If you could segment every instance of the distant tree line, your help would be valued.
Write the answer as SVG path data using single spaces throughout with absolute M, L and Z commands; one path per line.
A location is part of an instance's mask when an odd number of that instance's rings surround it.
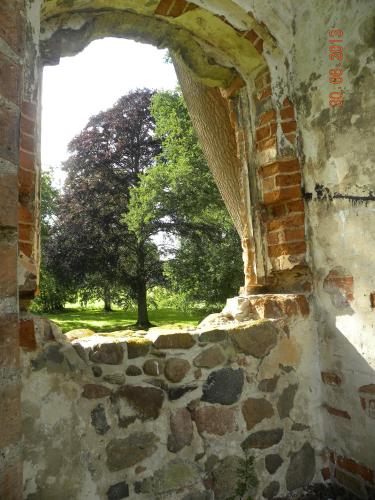
M 148 315 L 148 292 L 155 287 L 161 287 L 181 296 L 186 303 L 201 302 L 208 304 L 223 302 L 226 297 L 236 294 L 242 283 L 241 247 L 238 236 L 227 213 L 201 151 L 180 91 L 156 93 L 148 88 L 131 92 L 123 97 L 111 108 L 92 117 L 84 129 L 69 144 L 70 157 L 63 166 L 67 174 L 64 189 L 60 192 L 54 188 L 50 172 L 42 174 L 42 260 L 40 295 L 35 304 L 45 311 L 62 310 L 66 302 L 79 299 L 84 303 L 92 299 L 103 299 L 106 312 L 115 304 L 124 307 L 136 303 L 138 310 L 137 327 L 150 327 Z

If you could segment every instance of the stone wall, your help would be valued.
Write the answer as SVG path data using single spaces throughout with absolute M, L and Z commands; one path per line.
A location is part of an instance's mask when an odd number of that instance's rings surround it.
M 322 481 L 321 470 L 324 466 L 322 423 L 320 417 L 319 366 L 310 360 L 317 347 L 317 340 L 305 298 L 283 297 L 269 302 L 266 308 L 256 299 L 248 317 L 259 318 L 242 322 L 226 320 L 226 324 L 217 327 L 210 325 L 191 331 L 116 332 L 111 334 L 94 334 L 87 331 L 74 331 L 64 336 L 56 326 L 43 319 L 34 319 L 36 344 L 23 352 L 22 412 L 25 441 L 24 470 L 24 498 L 42 500 L 56 498 L 85 499 L 155 498 L 188 499 L 225 499 L 233 494 L 238 479 L 236 471 L 240 459 L 246 452 L 255 457 L 255 469 L 260 483 L 255 498 L 271 498 L 315 481 Z

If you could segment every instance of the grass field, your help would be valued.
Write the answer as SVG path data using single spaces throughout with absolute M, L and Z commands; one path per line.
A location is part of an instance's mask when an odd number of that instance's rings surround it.
M 62 313 L 38 314 L 48 318 L 60 326 L 64 332 L 79 328 L 87 328 L 97 332 L 107 332 L 126 329 L 134 325 L 137 317 L 136 311 L 131 311 L 115 310 L 111 312 L 104 312 L 102 308 L 95 307 L 84 309 L 76 305 L 72 305 Z M 182 328 L 190 326 L 195 326 L 202 320 L 205 315 L 203 312 L 185 312 L 172 309 L 163 309 L 151 310 L 148 317 L 153 325 L 165 328 Z

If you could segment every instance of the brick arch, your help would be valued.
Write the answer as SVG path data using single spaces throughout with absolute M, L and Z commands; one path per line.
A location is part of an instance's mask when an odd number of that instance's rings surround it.
M 296 139 L 297 129 L 293 105 L 289 96 L 274 96 L 268 59 L 281 58 L 275 39 L 263 23 L 258 23 L 250 13 L 237 6 L 228 14 L 217 12 L 206 1 L 203 8 L 200 3 L 183 0 L 162 0 L 158 3 L 125 1 L 120 9 L 117 2 L 107 2 L 104 10 L 102 0 L 95 0 L 88 5 L 86 0 L 65 3 L 50 1 L 42 7 L 42 30 L 41 39 L 42 55 L 47 63 L 58 63 L 60 56 L 73 54 L 83 49 L 91 40 L 106 36 L 120 36 L 150 43 L 160 47 L 169 46 L 182 61 L 195 80 L 206 86 L 218 88 L 227 103 L 227 119 L 231 122 L 238 155 L 240 163 L 252 164 L 253 187 L 251 199 L 246 206 L 245 199 L 249 194 L 237 160 L 236 173 L 229 174 L 231 168 L 226 167 L 227 185 L 238 185 L 236 207 L 233 202 L 233 187 L 229 194 L 222 187 L 220 190 L 240 234 L 244 251 L 245 271 L 247 291 L 264 287 L 279 289 L 281 279 L 294 268 L 305 268 L 305 255 L 304 206 L 300 165 L 296 153 Z M 250 114 L 251 130 L 244 130 L 245 124 L 238 121 L 238 100 L 250 101 L 245 112 Z M 292 277 L 286 288 L 296 288 L 295 278 Z M 297 272 L 296 276 L 305 277 L 306 272 Z M 249 220 L 252 209 L 256 215 Z
M 232 165 L 224 165 L 220 173 L 211 165 L 215 178 L 220 177 L 224 180 L 219 188 L 242 239 L 246 293 L 266 287 L 279 291 L 281 279 L 285 282 L 285 274 L 296 268 L 297 282 L 301 277 L 304 285 L 306 273 L 299 270 L 305 266 L 304 204 L 301 187 L 301 173 L 295 147 L 297 130 L 292 101 L 286 96 L 282 101 L 272 93 L 271 74 L 264 53 L 272 54 L 278 50 L 275 41 L 264 25 L 257 23 L 249 13 L 239 12 L 236 20 L 204 9 L 194 3 L 183 0 L 163 0 L 148 10 L 141 6 L 147 2 L 137 2 L 138 12 L 129 12 L 125 2 L 123 10 L 95 10 L 93 4 L 101 2 L 96 0 L 88 10 L 73 8 L 79 2 L 57 3 L 55 12 L 42 9 L 41 40 L 41 54 L 47 62 L 58 62 L 60 56 L 78 52 L 93 39 L 109 35 L 128 37 L 161 46 L 170 45 L 196 80 L 205 86 L 220 89 L 221 96 L 215 98 L 225 100 L 227 111 L 220 119 L 230 122 L 232 131 L 224 140 L 234 144 L 233 151 L 237 148 L 237 159 L 233 153 Z M 38 209 L 39 159 L 38 82 L 34 81 L 21 106 L 20 141 L 18 180 L 19 192 L 18 224 L 19 236 L 19 294 L 21 310 L 26 310 L 36 291 L 39 261 L 39 236 Z M 250 115 L 251 128 L 238 121 L 238 101 L 251 101 L 245 112 Z M 250 197 L 247 177 L 250 163 L 254 186 Z M 212 30 L 201 30 L 202 19 L 213 23 Z M 281 291 L 290 291 L 295 288 L 294 277 Z

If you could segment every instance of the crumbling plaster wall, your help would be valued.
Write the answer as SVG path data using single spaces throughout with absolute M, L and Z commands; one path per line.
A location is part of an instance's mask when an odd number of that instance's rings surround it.
M 307 260 L 313 276 L 312 300 L 315 306 L 320 348 L 321 375 L 323 386 L 322 410 L 326 427 L 326 444 L 331 453 L 330 458 L 332 465 L 345 465 L 345 473 L 337 472 L 335 477 L 359 496 L 366 495 L 357 479 L 374 476 L 367 470 L 375 468 L 375 374 L 374 285 L 372 248 L 375 236 L 374 209 L 374 169 L 375 149 L 373 140 L 375 91 L 374 81 L 375 69 L 375 5 L 371 0 L 345 3 L 333 1 L 266 2 L 244 2 L 258 21 L 265 23 L 287 60 L 284 70 L 266 49 L 263 53 L 271 73 L 273 96 L 290 95 L 295 108 L 297 127 L 297 155 L 301 163 L 306 204 L 306 222 Z M 333 108 L 329 106 L 329 95 L 335 88 L 329 81 L 329 70 L 336 66 L 337 60 L 329 61 L 329 30 L 334 28 L 343 30 L 344 103 L 342 107 Z M 364 465 L 363 469 L 355 466 L 354 461 Z
M 331 456 L 332 461 L 337 462 L 335 455 L 343 455 L 361 463 L 371 469 L 375 469 L 375 414 L 370 405 L 375 405 L 375 346 L 374 311 L 369 297 L 374 290 L 374 261 L 371 250 L 375 241 L 374 198 L 375 179 L 374 174 L 375 149 L 373 140 L 375 109 L 375 5 L 371 1 L 353 2 L 342 10 L 338 2 L 316 2 L 296 5 L 293 23 L 295 32 L 292 50 L 291 78 L 300 134 L 300 158 L 304 165 L 303 170 L 307 207 L 308 260 L 313 271 L 315 304 L 318 324 L 322 378 L 324 387 L 323 410 L 325 414 L 327 447 L 334 452 Z M 344 105 L 335 109 L 329 107 L 328 96 L 334 86 L 329 83 L 329 69 L 339 61 L 329 61 L 327 30 L 340 27 L 344 33 Z M 352 490 L 359 495 L 364 493 L 350 474 L 339 475 L 342 482 L 352 486 Z M 347 471 L 354 472 L 348 463 Z

